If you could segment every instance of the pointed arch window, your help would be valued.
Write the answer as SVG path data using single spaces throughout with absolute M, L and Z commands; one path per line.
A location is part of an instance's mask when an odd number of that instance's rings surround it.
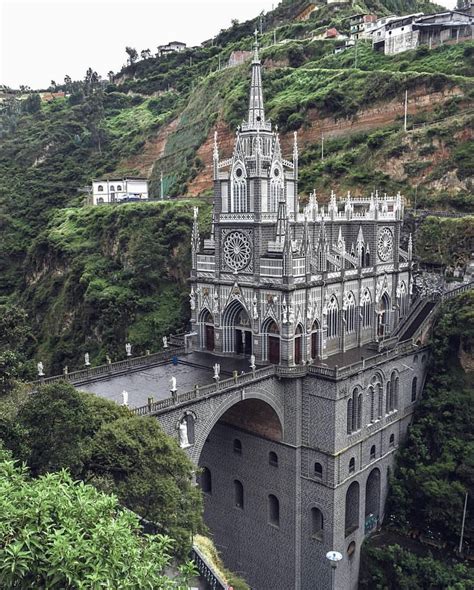
M 345 328 L 347 333 L 351 333 L 355 332 L 355 299 L 352 292 L 348 294 L 345 304 Z
M 337 300 L 335 296 L 332 296 L 329 302 L 327 309 L 327 338 L 337 338 L 339 330 L 338 327 L 338 315 L 339 309 Z
M 371 312 L 371 297 L 370 292 L 366 289 L 363 294 L 361 301 L 362 328 L 367 328 L 371 326 L 372 313 Z
M 278 205 L 279 201 L 283 199 L 284 193 L 282 177 L 283 177 L 282 172 L 278 166 L 272 172 L 270 183 L 269 212 L 276 212 L 278 209 Z
M 236 213 L 241 212 L 246 212 L 248 208 L 247 205 L 247 181 L 242 164 L 238 163 L 235 168 L 233 173 L 232 188 L 231 211 Z

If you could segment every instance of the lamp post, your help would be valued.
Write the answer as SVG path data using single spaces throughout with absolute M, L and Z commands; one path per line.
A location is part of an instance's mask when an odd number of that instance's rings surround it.
M 332 550 L 326 554 L 326 558 L 330 561 L 331 567 L 331 590 L 335 590 L 335 574 L 338 562 L 340 562 L 343 558 L 342 554 L 336 551 Z

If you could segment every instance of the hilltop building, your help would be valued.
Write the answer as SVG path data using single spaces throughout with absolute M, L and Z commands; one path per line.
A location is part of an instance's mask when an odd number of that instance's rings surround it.
M 92 183 L 92 204 L 95 205 L 133 200 L 148 200 L 148 183 L 147 179 L 141 178 L 126 178 L 118 179 L 112 179 L 94 180 Z
M 350 38 L 356 40 L 361 39 L 365 39 L 370 38 L 368 31 L 377 20 L 376 15 L 364 13 L 366 14 L 356 14 L 350 17 L 349 16 L 350 32 Z
M 182 42 L 176 41 L 172 41 L 165 45 L 158 46 L 158 56 L 162 56 L 173 53 L 178 53 L 184 51 L 186 48 L 186 44 Z
M 232 157 L 221 160 L 217 136 L 213 156 L 214 206 L 211 237 L 201 242 L 196 215 L 192 236 L 191 302 L 194 349 L 219 357 L 246 358 L 254 365 L 276 366 L 279 377 L 257 387 L 245 386 L 238 401 L 215 411 L 221 418 L 206 435 L 196 435 L 194 454 L 202 470 L 200 482 L 205 494 L 205 519 L 229 567 L 244 574 L 251 586 L 261 590 L 330 588 L 330 569 L 324 555 L 333 548 L 345 556 L 338 568 L 336 587 L 342 590 L 356 589 L 361 542 L 382 521 L 389 473 L 397 446 L 403 440 L 423 381 L 424 370 L 418 350 L 410 341 L 398 348 L 405 333 L 402 327 L 411 310 L 412 274 L 412 248 L 402 249 L 400 236 L 404 206 L 402 196 L 375 195 L 339 198 L 332 192 L 328 206 L 320 205 L 314 192 L 302 210 L 298 193 L 298 150 L 296 133 L 291 157 L 282 155 L 279 137 L 265 113 L 260 62 L 256 46 L 253 62 L 248 116 L 237 132 Z M 195 408 L 195 427 L 206 421 Z
M 389 16 L 378 20 L 367 29 L 367 36 L 372 39 L 374 49 L 389 55 L 403 52 L 417 47 L 421 45 L 428 45 L 430 48 L 442 44 L 456 43 L 460 41 L 473 38 L 473 17 L 469 13 L 454 10 L 435 14 L 426 15 L 422 13 L 400 16 Z

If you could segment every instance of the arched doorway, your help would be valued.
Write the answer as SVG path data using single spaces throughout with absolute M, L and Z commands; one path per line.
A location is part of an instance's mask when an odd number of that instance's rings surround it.
M 366 481 L 365 502 L 365 531 L 366 533 L 376 528 L 380 517 L 380 506 L 381 478 L 379 468 L 374 468 L 370 473 Z
M 295 364 L 300 364 L 302 361 L 302 350 L 303 334 L 303 330 L 301 325 L 299 324 L 295 330 L 294 349 L 294 360 Z
M 224 347 L 223 352 L 235 353 L 250 356 L 252 353 L 252 332 L 250 318 L 243 306 L 238 300 L 234 300 L 225 310 L 223 316 L 224 340 Z
M 383 337 L 387 336 L 390 330 L 390 299 L 385 291 L 380 301 L 380 307 L 378 315 L 378 320 L 377 331 L 378 337 Z
M 201 312 L 200 320 L 201 336 L 201 347 L 209 351 L 214 351 L 215 346 L 215 342 L 214 319 L 209 310 L 206 309 Z
M 263 327 L 264 339 L 264 360 L 268 360 L 272 364 L 280 364 L 280 334 L 278 326 L 273 319 L 269 318 Z
M 311 359 L 317 359 L 319 356 L 320 346 L 319 341 L 320 343 L 320 325 L 318 321 L 319 320 L 315 320 L 312 326 L 311 331 Z
M 347 537 L 359 527 L 359 483 L 355 481 L 351 483 L 346 493 L 345 512 L 345 536 Z

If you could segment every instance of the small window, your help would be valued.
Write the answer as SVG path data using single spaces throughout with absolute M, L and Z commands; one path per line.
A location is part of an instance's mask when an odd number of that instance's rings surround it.
M 244 507 L 244 492 L 242 483 L 238 480 L 234 480 L 234 504 L 236 508 L 243 509 Z
M 349 464 L 349 473 L 354 473 L 355 471 L 355 459 L 353 458 L 351 458 Z
M 319 479 L 322 479 L 323 475 L 323 469 L 322 465 L 318 462 L 317 461 L 314 465 L 314 476 Z
M 97 200 L 97 203 L 104 203 L 104 199 L 103 197 L 99 197 Z
M 323 531 L 324 525 L 322 512 L 317 508 L 311 508 L 311 537 L 314 539 L 322 540 L 323 536 Z
M 389 445 L 390 447 L 394 447 L 395 443 L 395 438 L 394 434 L 391 434 L 389 440 Z
M 425 364 L 426 362 L 426 356 L 427 355 L 423 354 L 421 362 L 423 363 L 421 364 Z
M 121 185 L 117 185 L 117 191 L 122 191 L 122 186 Z
M 99 185 L 98 188 L 98 192 L 103 192 L 103 190 L 104 190 L 102 185 Z
M 277 497 L 271 494 L 268 497 L 269 522 L 271 524 L 275 526 L 279 527 L 280 523 L 279 501 Z
M 272 451 L 270 451 L 269 454 L 269 464 L 275 467 L 278 467 L 278 457 L 276 453 Z
M 417 397 L 417 377 L 414 377 L 412 381 L 411 402 L 412 400 L 412 402 L 416 401 Z
M 206 467 L 204 467 L 200 477 L 201 488 L 203 493 L 210 494 L 212 494 L 212 478 L 210 470 Z
M 347 550 L 347 554 L 348 558 L 352 558 L 355 553 L 356 547 L 356 545 L 354 541 L 352 541 L 349 545 Z
M 110 188 L 110 192 L 115 192 L 115 188 L 114 185 L 111 185 Z
M 374 445 L 373 444 L 370 450 L 370 459 L 373 460 L 376 458 L 376 446 Z
M 234 439 L 233 444 L 233 449 L 234 453 L 238 454 L 242 454 L 242 444 L 240 440 L 238 439 Z

